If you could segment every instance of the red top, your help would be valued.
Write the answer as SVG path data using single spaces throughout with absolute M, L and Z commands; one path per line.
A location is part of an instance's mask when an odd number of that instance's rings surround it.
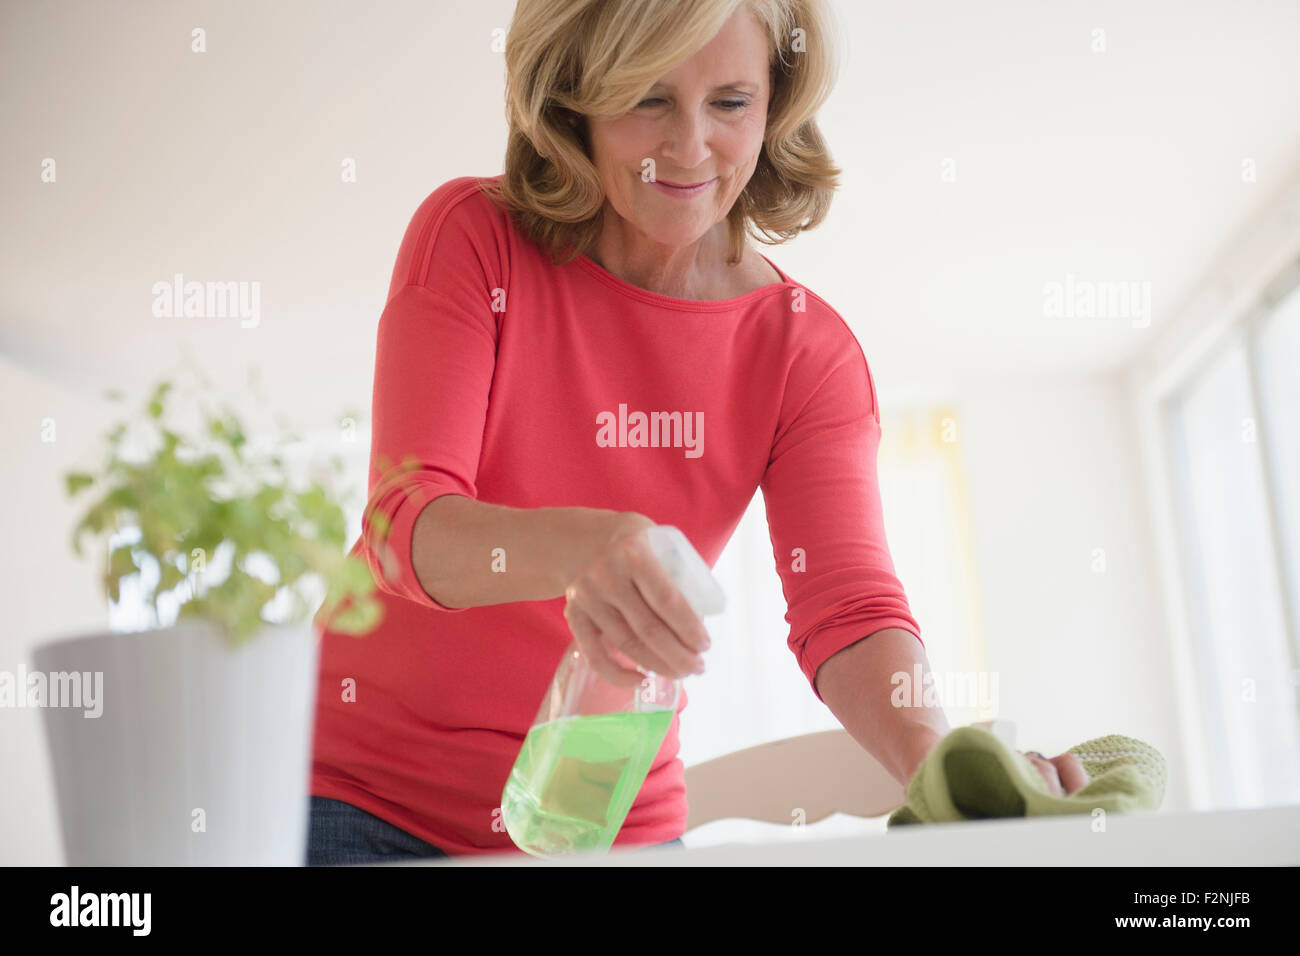
M 664 296 L 630 285 L 584 256 L 557 268 L 478 187 L 475 177 L 458 177 L 437 188 L 418 208 L 402 240 L 378 334 L 373 396 L 370 503 L 389 519 L 392 556 L 385 575 L 369 521 L 352 551 L 368 559 L 386 609 L 382 625 L 364 637 L 323 632 L 311 793 L 351 803 L 454 855 L 516 850 L 498 810 L 508 774 L 571 635 L 563 615 L 564 597 L 461 609 L 442 608 L 423 591 L 410 564 L 412 526 L 424 503 L 448 492 L 513 507 L 576 506 L 640 512 L 657 523 L 679 526 L 711 568 L 760 487 L 787 606 L 788 645 L 811 685 L 820 665 L 838 651 L 883 628 L 903 628 L 921 637 L 887 550 L 875 466 L 881 430 L 874 386 L 860 345 L 839 313 L 777 268 L 783 280 L 729 299 L 701 301 Z M 677 716 L 613 845 L 649 845 L 683 834 L 688 813 Z M 397 463 L 409 454 L 420 464 L 400 480 L 379 481 L 380 456 Z

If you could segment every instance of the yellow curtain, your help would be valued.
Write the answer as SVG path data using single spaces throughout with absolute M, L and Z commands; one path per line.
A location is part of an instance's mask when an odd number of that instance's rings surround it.
M 945 709 L 953 726 L 996 716 L 997 678 L 989 668 L 967 486 L 961 450 L 961 418 L 952 405 L 931 406 L 881 410 L 882 434 L 878 465 L 887 537 L 898 573 L 921 632 Z

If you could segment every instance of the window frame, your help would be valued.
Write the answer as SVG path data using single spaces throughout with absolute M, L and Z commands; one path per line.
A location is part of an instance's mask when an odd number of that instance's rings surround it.
M 1262 439 L 1255 442 L 1265 489 L 1274 571 L 1280 583 L 1281 612 L 1292 672 L 1300 671 L 1300 595 L 1291 593 L 1296 576 L 1288 566 L 1300 556 L 1288 554 L 1281 540 L 1278 501 L 1280 482 L 1277 459 L 1269 454 L 1267 436 L 1276 433 L 1278 409 L 1269 409 L 1262 400 L 1259 373 L 1260 330 L 1291 295 L 1300 295 L 1300 246 L 1292 222 L 1296 215 L 1285 203 L 1276 207 L 1273 219 L 1255 233 L 1254 243 L 1242 243 L 1241 255 L 1249 255 L 1248 245 L 1272 242 L 1272 256 L 1245 279 L 1228 262 L 1211 271 L 1208 280 L 1167 330 L 1162 345 L 1191 330 L 1181 348 L 1170 349 L 1156 361 L 1137 360 L 1132 381 L 1161 582 L 1161 596 L 1168 626 L 1174 669 L 1174 688 L 1191 809 L 1204 810 L 1218 807 L 1217 783 L 1229 769 L 1209 745 L 1215 738 L 1209 705 L 1213 696 L 1201 678 L 1189 570 L 1189 546 L 1181 522 L 1171 410 L 1182 394 L 1203 376 L 1228 347 L 1242 345 L 1252 412 Z M 1291 234 L 1279 243 L 1273 229 L 1289 227 Z M 1290 206 L 1300 206 L 1299 188 Z

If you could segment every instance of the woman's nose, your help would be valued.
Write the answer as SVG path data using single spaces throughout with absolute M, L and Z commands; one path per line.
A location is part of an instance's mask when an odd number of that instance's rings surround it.
M 670 121 L 670 130 L 661 151 L 666 158 L 671 159 L 673 164 L 684 172 L 702 166 L 709 154 L 707 143 L 707 122 L 702 118 L 690 112 L 678 112 Z

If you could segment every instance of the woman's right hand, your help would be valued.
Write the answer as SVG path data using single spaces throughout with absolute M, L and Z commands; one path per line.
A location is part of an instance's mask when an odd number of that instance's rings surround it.
M 1090 782 L 1090 778 L 1078 756 L 1068 751 L 1052 758 L 1048 758 L 1037 752 L 1017 751 L 1029 759 L 1037 768 L 1048 785 L 1050 793 L 1054 796 L 1071 795 Z
M 644 678 L 641 672 L 622 666 L 609 653 L 613 648 L 644 670 L 675 679 L 704 671 L 701 654 L 710 644 L 703 622 L 658 562 L 645 531 L 656 523 L 637 512 L 620 512 L 614 517 L 610 536 L 591 553 L 565 591 L 565 617 L 582 654 L 601 677 L 618 686 L 636 686 Z

